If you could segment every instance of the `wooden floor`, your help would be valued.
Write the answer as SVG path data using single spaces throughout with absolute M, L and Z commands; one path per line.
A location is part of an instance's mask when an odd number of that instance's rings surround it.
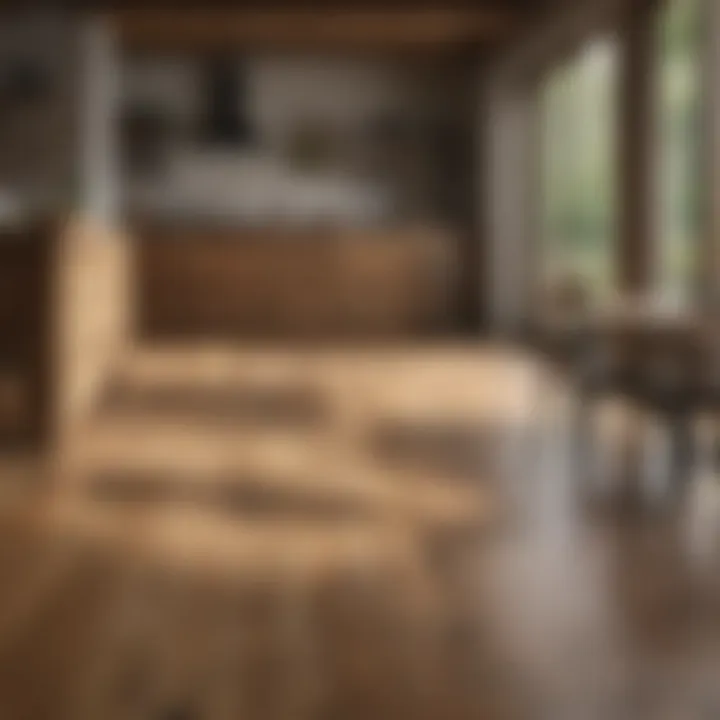
M 657 510 L 584 502 L 567 456 L 570 425 L 561 391 L 552 390 L 533 363 L 498 349 L 449 347 L 407 350 L 271 352 L 159 349 L 132 357 L 68 455 L 42 469 L 7 459 L 0 507 L 0 719 L 284 719 L 293 720 L 719 718 L 720 705 L 720 499 L 713 480 L 697 480 L 678 505 Z

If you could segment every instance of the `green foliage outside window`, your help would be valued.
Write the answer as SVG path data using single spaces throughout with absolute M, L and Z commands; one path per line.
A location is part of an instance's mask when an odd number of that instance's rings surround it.
M 617 185 L 617 47 L 611 39 L 603 39 L 584 48 L 547 78 L 542 91 L 543 132 L 542 181 L 542 268 L 544 281 L 571 274 L 579 277 L 598 300 L 614 287 L 617 208 L 615 193 Z M 700 226 L 700 115 L 702 99 L 700 60 L 703 0 L 668 0 L 660 13 L 656 36 L 659 67 L 657 94 L 658 112 L 656 166 L 658 174 L 656 272 L 657 287 L 665 296 L 682 301 L 689 300 L 694 285 Z
M 581 281 L 595 298 L 600 298 L 612 289 L 616 210 L 615 192 L 616 62 L 615 44 L 608 41 L 601 41 L 585 48 L 567 64 L 554 72 L 545 85 L 543 92 L 543 142 L 542 175 L 543 273 L 545 282 L 553 282 L 556 278 L 573 275 Z

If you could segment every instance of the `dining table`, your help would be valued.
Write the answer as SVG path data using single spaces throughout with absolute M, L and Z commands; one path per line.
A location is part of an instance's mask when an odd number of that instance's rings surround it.
M 689 476 L 696 453 L 694 423 L 699 415 L 720 416 L 720 323 L 709 314 L 690 307 L 673 306 L 656 300 L 619 299 L 594 309 L 554 316 L 543 325 L 551 347 L 562 349 L 562 367 L 578 401 L 573 425 L 576 436 L 573 444 L 579 472 L 588 467 L 588 453 L 593 452 L 597 439 L 593 435 L 593 418 L 600 401 L 612 396 L 650 418 L 666 431 L 670 446 L 671 477 L 675 486 L 682 487 Z M 713 442 L 720 448 L 720 436 Z

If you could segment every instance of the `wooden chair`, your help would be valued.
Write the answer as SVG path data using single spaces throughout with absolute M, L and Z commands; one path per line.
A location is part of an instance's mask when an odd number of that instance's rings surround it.
M 587 320 L 589 313 L 589 298 L 586 288 L 580 279 L 573 276 L 568 276 L 545 288 L 540 294 L 536 303 L 537 311 L 531 323 L 530 344 L 533 351 L 540 361 L 541 367 L 538 405 L 547 401 L 547 390 L 556 393 L 558 379 L 567 386 L 572 386 L 577 380 L 578 371 L 588 350 L 587 343 Z
M 553 406 L 557 398 L 564 395 L 570 403 L 570 413 L 569 426 L 571 434 L 569 441 L 573 449 L 572 465 L 574 474 L 578 474 L 589 465 L 594 464 L 593 455 L 595 448 L 593 426 L 592 400 L 596 398 L 595 387 L 605 361 L 590 332 L 590 299 L 586 287 L 578 277 L 567 276 L 547 287 L 535 304 L 538 309 L 531 336 L 532 347 L 541 364 L 535 403 L 542 423 L 548 422 L 546 407 Z
M 720 331 L 713 327 L 714 323 L 710 323 L 705 331 L 703 347 L 704 357 L 700 370 L 696 373 L 692 387 L 694 453 L 695 469 L 702 474 L 710 474 L 715 478 L 720 478 Z
M 666 439 L 669 447 L 669 480 L 673 489 L 681 489 L 689 477 L 695 453 L 693 431 L 694 420 L 699 409 L 706 398 L 704 367 L 706 360 L 703 338 L 694 326 L 678 326 L 636 327 L 625 331 L 621 329 L 608 340 L 614 347 L 614 360 L 608 371 L 598 378 L 593 378 L 585 391 L 595 395 L 611 393 L 620 399 L 640 421 L 641 430 L 655 429 Z M 654 470 L 660 465 L 653 464 Z

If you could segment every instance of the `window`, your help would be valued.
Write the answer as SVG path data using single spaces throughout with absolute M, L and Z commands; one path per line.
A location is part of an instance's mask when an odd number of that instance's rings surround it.
M 587 46 L 569 62 L 553 71 L 541 89 L 542 117 L 541 201 L 542 233 L 540 260 L 543 286 L 570 276 L 583 283 L 591 299 L 601 301 L 613 289 L 616 228 L 615 176 L 616 102 L 616 46 L 611 40 L 604 39 Z
M 695 286 L 700 232 L 700 126 L 701 99 L 700 34 L 701 0 L 670 0 L 664 7 L 660 21 L 660 121 L 659 132 L 660 154 L 660 189 L 657 268 L 658 289 L 664 297 L 683 303 L 692 300 L 692 290 Z

